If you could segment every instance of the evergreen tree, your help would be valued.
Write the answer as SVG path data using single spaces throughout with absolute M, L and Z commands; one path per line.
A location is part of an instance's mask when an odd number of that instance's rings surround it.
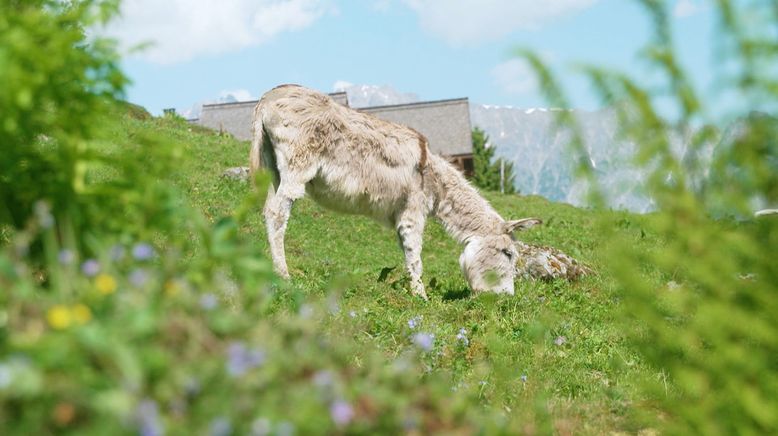
M 475 127 L 472 132 L 473 152 L 474 174 L 471 180 L 478 187 L 485 190 L 496 191 L 500 191 L 500 171 L 501 161 L 504 161 L 504 193 L 515 193 L 513 167 L 513 163 L 503 159 L 494 159 L 495 148 L 487 146 L 489 139 L 488 135 L 479 127 Z

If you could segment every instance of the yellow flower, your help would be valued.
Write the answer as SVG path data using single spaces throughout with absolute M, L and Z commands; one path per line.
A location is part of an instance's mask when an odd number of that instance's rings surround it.
M 174 296 L 179 293 L 180 289 L 180 285 L 177 281 L 173 280 L 169 280 L 164 283 L 164 288 L 166 295 L 170 296 Z
M 84 324 L 91 320 L 92 316 L 91 312 L 88 306 L 81 304 L 77 304 L 71 308 L 71 315 L 74 321 L 79 324 Z
M 62 305 L 56 305 L 48 310 L 47 315 L 47 320 L 50 326 L 55 329 L 62 330 L 68 328 L 71 324 L 72 321 L 71 312 L 68 308 Z
M 100 273 L 95 279 L 95 285 L 97 289 L 101 294 L 106 295 L 115 292 L 117 287 L 117 283 L 115 279 L 110 275 L 105 273 Z

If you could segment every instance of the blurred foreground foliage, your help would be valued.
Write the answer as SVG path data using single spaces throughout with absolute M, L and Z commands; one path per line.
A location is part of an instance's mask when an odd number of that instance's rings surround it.
M 639 55 L 646 66 L 661 80 L 643 84 L 625 74 L 587 65 L 579 69 L 607 105 L 616 110 L 623 139 L 638 145 L 634 163 L 649 174 L 645 192 L 657 207 L 647 231 L 659 235 L 666 243 L 654 251 L 638 250 L 602 223 L 601 232 L 613 235 L 607 249 L 610 272 L 619 283 L 624 326 L 632 344 L 657 374 L 644 380 L 645 406 L 634 410 L 638 422 L 674 434 L 775 434 L 778 430 L 778 263 L 775 255 L 778 244 L 778 215 L 755 217 L 756 209 L 778 206 L 778 84 L 776 70 L 778 63 L 778 8 L 774 1 L 710 1 L 707 6 L 717 19 L 715 81 L 716 92 L 700 92 L 693 78 L 686 74 L 674 48 L 672 15 L 668 1 L 640 0 L 653 25 L 654 37 Z M 580 176 L 591 188 L 591 201 L 602 207 L 601 193 L 573 112 L 560 112 L 556 123 L 570 134 L 572 149 L 578 158 Z M 533 52 L 523 51 L 518 54 L 532 65 L 552 106 L 571 107 L 555 74 Z M 657 268 L 664 284 L 658 287 L 646 276 Z
M 248 212 L 262 203 L 267 180 L 259 175 L 256 188 L 233 215 L 211 222 L 166 180 L 182 157 L 182 143 L 135 131 L 128 146 L 114 147 L 112 135 L 129 117 L 149 118 L 143 109 L 120 102 L 127 80 L 118 67 L 114 42 L 86 34 L 85 29 L 105 23 L 118 9 L 115 1 L 0 0 L 0 235 L 0 434 L 185 434 L 189 433 L 279 435 L 346 432 L 393 433 L 420 428 L 442 432 L 466 432 L 506 424 L 482 419 L 485 411 L 466 408 L 475 394 L 464 388 L 454 395 L 444 374 L 428 374 L 419 355 L 432 345 L 432 336 L 419 336 L 419 345 L 390 360 L 377 351 L 330 335 L 319 327 L 333 311 L 331 301 L 311 299 L 276 282 L 260 245 L 247 243 L 239 234 Z

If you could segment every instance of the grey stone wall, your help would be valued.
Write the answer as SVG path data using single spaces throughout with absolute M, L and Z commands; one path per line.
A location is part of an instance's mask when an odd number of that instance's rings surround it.
M 364 108 L 358 110 L 382 119 L 411 127 L 428 137 L 430 147 L 433 152 L 445 156 L 472 155 L 471 128 L 468 98 L 457 99 Z M 251 130 L 253 110 L 257 101 L 204 105 L 198 123 L 218 131 L 226 131 L 241 140 L 251 140 L 252 136 Z M 345 92 L 329 94 L 335 101 L 348 106 Z

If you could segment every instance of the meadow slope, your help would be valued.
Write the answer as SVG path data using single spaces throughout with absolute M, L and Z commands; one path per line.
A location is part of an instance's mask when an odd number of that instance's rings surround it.
M 313 295 L 328 300 L 332 315 L 321 327 L 334 337 L 381 349 L 389 363 L 413 349 L 416 332 L 434 335 L 434 347 L 422 357 L 429 371 L 451 377 L 454 388 L 472 389 L 479 403 L 504 419 L 530 423 L 545 422 L 557 432 L 599 433 L 617 430 L 640 430 L 632 408 L 639 401 L 637 383 L 643 377 L 652 376 L 622 338 L 615 311 L 619 301 L 601 250 L 608 242 L 598 238 L 597 223 L 608 222 L 618 233 L 648 251 L 660 243 L 641 228 L 647 217 L 612 211 L 593 211 L 547 201 L 541 197 L 486 193 L 486 197 L 505 218 L 542 217 L 545 224 L 518 235 L 521 240 L 558 247 L 594 268 L 597 274 L 575 283 L 518 281 L 515 296 L 470 295 L 458 266 L 459 246 L 432 220 L 424 233 L 424 279 L 431 301 L 412 298 L 394 232 L 366 218 L 339 214 L 323 209 L 306 198 L 295 204 L 287 233 L 287 255 L 292 277 L 278 303 L 278 310 L 290 310 L 296 301 Z M 126 117 L 112 139 L 117 146 L 131 146 L 134 135 L 153 134 L 157 139 L 181 144 L 178 167 L 168 180 L 181 190 L 189 201 L 214 221 L 237 210 L 250 190 L 247 183 L 222 177 L 224 169 L 247 164 L 248 144 L 173 118 Z M 258 203 L 242 229 L 244 237 L 268 250 Z M 360 366 L 360 356 L 354 355 L 353 365 Z M 466 341 L 456 335 L 464 328 Z M 528 423 L 527 431 L 538 430 Z

